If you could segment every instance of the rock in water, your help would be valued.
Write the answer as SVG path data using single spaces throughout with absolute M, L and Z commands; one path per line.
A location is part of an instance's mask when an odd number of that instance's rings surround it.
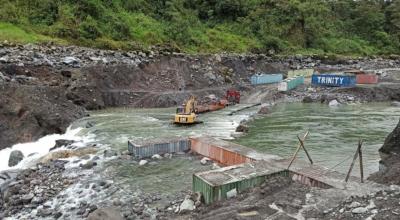
M 98 209 L 90 214 L 89 215 L 87 219 L 90 220 L 123 220 L 123 218 L 117 210 L 117 209 L 113 207 L 110 207 L 106 208 L 102 208 Z
M 94 161 L 88 161 L 88 162 L 80 166 L 84 169 L 90 169 L 97 165 L 98 164 Z
M 202 165 L 207 165 L 208 161 L 210 161 L 210 159 L 206 157 L 205 157 L 201 159 L 200 162 Z
M 400 102 L 396 101 L 393 101 L 391 104 L 391 106 L 398 107 L 400 107 Z
M 60 148 L 64 146 L 68 146 L 73 144 L 75 142 L 72 140 L 58 139 L 60 140 L 56 140 L 55 146 L 49 149 L 51 150 L 48 151 L 56 150 L 54 149 Z
M 262 106 L 258 112 L 258 114 L 269 114 L 270 113 L 270 109 L 266 106 Z
M 148 163 L 148 161 L 146 160 L 140 160 L 139 165 L 142 166 Z
M 155 154 L 150 158 L 155 159 L 162 159 L 162 155 L 161 157 L 159 154 Z
M 339 106 L 340 104 L 337 100 L 333 100 L 329 102 L 329 105 L 330 107 Z
M 309 96 L 307 96 L 303 98 L 302 102 L 305 103 L 312 103 L 313 101 L 313 99 Z
M 106 150 L 104 152 L 104 157 L 108 158 L 109 157 L 118 156 L 118 152 L 114 150 L 110 149 Z
M 24 156 L 22 152 L 18 150 L 15 150 L 11 152 L 8 163 L 8 166 L 12 167 L 17 165 L 19 162 L 23 160 Z
M 236 132 L 241 132 L 245 133 L 249 131 L 249 129 L 247 125 L 241 124 L 236 128 Z

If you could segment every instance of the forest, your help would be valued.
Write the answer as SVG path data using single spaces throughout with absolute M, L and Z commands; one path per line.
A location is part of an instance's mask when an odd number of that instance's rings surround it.
M 400 54 L 400 0 L 290 0 L 28 0 L 0 0 L 0 39 L 22 43 L 36 43 L 52 41 L 61 44 L 72 44 L 92 47 L 129 50 L 159 46 L 171 47 L 186 53 L 216 53 L 221 52 L 244 53 L 291 54 L 336 54 L 360 56 L 395 54 Z

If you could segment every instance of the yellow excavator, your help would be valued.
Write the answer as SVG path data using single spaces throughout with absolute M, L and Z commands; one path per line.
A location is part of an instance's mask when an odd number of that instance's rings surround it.
M 200 123 L 201 122 L 197 121 L 197 102 L 196 97 L 192 96 L 183 104 L 184 105 L 178 107 L 175 114 L 174 123 L 180 125 L 188 125 Z

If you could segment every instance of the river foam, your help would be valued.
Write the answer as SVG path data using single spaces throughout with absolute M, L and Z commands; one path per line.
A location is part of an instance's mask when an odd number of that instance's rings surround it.
M 54 147 L 56 140 L 60 139 L 73 140 L 78 142 L 77 145 L 81 145 L 82 143 L 89 142 L 88 137 L 82 137 L 77 134 L 83 129 L 81 128 L 74 128 L 74 130 L 70 126 L 64 134 L 53 134 L 45 136 L 41 138 L 35 142 L 23 143 L 16 144 L 9 148 L 4 149 L 0 151 L 0 171 L 11 169 L 21 169 L 29 167 L 38 159 L 48 153 L 50 148 Z M 14 150 L 19 150 L 24 154 L 24 159 L 17 165 L 13 167 L 8 167 L 8 162 L 10 154 Z

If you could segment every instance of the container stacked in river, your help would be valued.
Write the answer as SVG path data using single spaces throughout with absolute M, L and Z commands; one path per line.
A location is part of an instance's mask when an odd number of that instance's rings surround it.
M 139 159 L 150 157 L 156 154 L 174 153 L 181 152 L 185 152 L 190 150 L 190 142 L 188 138 L 167 138 L 165 139 L 154 139 L 142 141 L 128 141 L 128 148 L 129 152 Z
M 295 76 L 297 77 L 288 78 L 278 84 L 278 91 L 288 91 L 294 89 L 300 85 L 304 84 L 304 76 Z
M 283 74 L 277 73 L 279 74 L 261 74 L 259 73 L 252 76 L 251 76 L 250 80 L 252 85 L 268 84 L 281 82 L 283 79 Z
M 354 75 L 349 75 L 339 74 L 332 73 L 334 74 L 313 74 L 312 77 L 312 85 L 317 86 L 340 87 L 355 87 L 356 83 L 356 76 Z

